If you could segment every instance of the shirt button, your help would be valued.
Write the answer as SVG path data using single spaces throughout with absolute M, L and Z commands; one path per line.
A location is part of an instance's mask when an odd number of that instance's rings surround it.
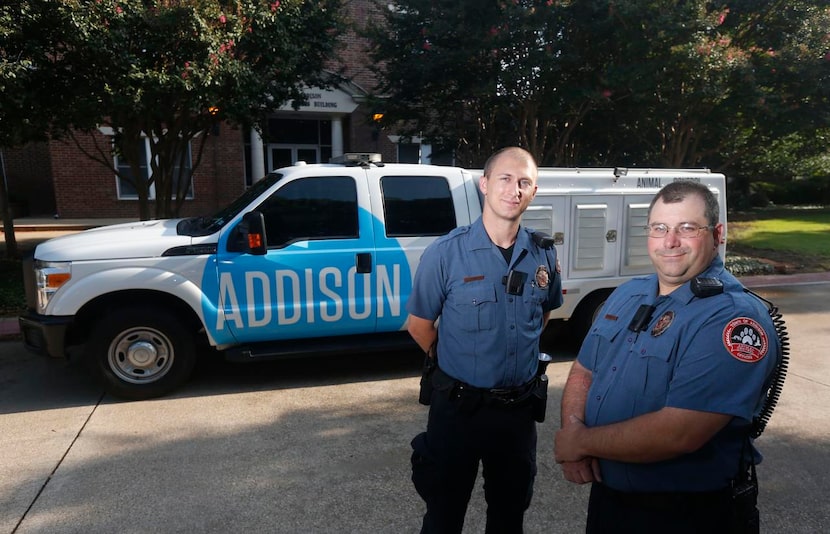
M 510 298 L 509 298 L 508 302 L 512 303 L 514 300 L 512 297 Z
M 597 401 L 601 400 L 601 396 L 597 396 L 596 399 Z
M 633 340 L 634 339 L 630 337 L 627 339 L 628 342 L 632 342 Z
M 515 328 L 515 325 L 511 325 L 510 328 L 512 330 L 516 329 Z
M 616 371 L 617 369 L 616 365 L 615 367 L 614 365 L 612 368 L 612 371 Z

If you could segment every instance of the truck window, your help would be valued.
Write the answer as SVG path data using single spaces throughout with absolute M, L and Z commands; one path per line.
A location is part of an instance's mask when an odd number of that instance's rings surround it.
M 380 182 L 382 191 L 387 237 L 436 236 L 445 234 L 456 227 L 456 216 L 448 181 L 444 177 L 430 176 L 384 176 Z
M 269 248 L 280 247 L 299 240 L 343 239 L 359 237 L 357 195 L 355 181 L 350 177 L 308 177 L 289 182 L 275 192 L 257 208 L 264 214 Z

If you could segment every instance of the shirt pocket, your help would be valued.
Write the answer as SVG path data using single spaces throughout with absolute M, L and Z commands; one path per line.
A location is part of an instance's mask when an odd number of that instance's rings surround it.
M 544 305 L 548 295 L 548 291 L 546 289 L 542 289 L 535 287 L 527 287 L 523 297 L 525 308 L 525 314 L 530 325 L 534 325 L 541 324 L 542 313 Z
M 495 289 L 492 284 L 467 284 L 455 290 L 451 295 L 451 300 L 458 313 L 459 328 L 466 331 L 478 331 L 492 329 L 495 323 L 496 307 L 497 301 Z
M 600 373 L 609 365 L 608 362 L 613 359 L 614 350 L 620 350 L 612 344 L 618 339 L 621 329 L 620 325 L 615 321 L 604 319 L 598 319 L 592 326 L 582 344 L 579 357 L 583 365 L 594 373 Z
M 615 341 L 622 328 L 618 322 L 604 318 L 600 318 L 595 321 L 588 333 L 588 336 L 598 336 L 598 341 L 610 344 Z
M 640 333 L 640 339 L 635 347 L 635 352 L 639 358 L 642 375 L 642 389 L 641 393 L 644 399 L 660 400 L 659 407 L 662 407 L 662 402 L 667 395 L 674 368 L 674 362 L 675 340 L 669 337 L 655 337 L 648 335 L 648 331 Z

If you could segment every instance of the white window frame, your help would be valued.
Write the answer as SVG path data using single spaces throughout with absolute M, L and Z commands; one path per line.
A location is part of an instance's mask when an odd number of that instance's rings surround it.
M 128 194 L 122 192 L 122 178 L 116 173 L 115 178 L 117 197 L 118 200 L 138 200 L 138 194 Z M 146 167 L 149 179 L 150 159 L 150 154 L 149 137 L 143 134 L 142 138 L 145 143 L 145 147 Z M 192 179 L 185 200 L 194 200 L 195 194 Z M 156 196 L 155 187 L 155 182 L 149 187 L 148 196 L 148 200 L 155 200 Z M 100 128 L 101 133 L 110 137 L 113 136 L 112 128 Z M 119 164 L 118 154 L 113 154 L 114 169 L 117 171 Z M 188 146 L 190 161 L 190 167 L 192 170 L 192 145 L 189 141 Z

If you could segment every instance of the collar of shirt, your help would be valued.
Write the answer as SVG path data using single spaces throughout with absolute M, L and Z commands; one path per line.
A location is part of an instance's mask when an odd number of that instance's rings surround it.
M 470 238 L 468 242 L 468 246 L 469 250 L 491 249 L 496 253 L 501 254 L 497 247 L 491 240 L 484 226 L 481 217 L 471 226 L 470 233 Z M 514 263 L 524 250 L 530 250 L 532 242 L 529 233 L 522 227 L 520 227 L 517 234 L 510 266 L 512 268 Z
M 739 281 L 725 269 L 724 264 L 720 256 L 716 256 L 712 261 L 705 271 L 697 276 L 717 278 L 723 282 L 725 291 L 734 290 L 742 287 Z M 676 301 L 681 304 L 688 304 L 695 296 L 691 289 L 691 280 L 689 280 L 665 297 Z M 642 284 L 642 288 L 640 292 L 632 292 L 633 295 L 651 296 L 656 300 L 660 298 L 657 294 L 657 275 L 653 274 L 646 278 L 640 278 L 647 283 Z

